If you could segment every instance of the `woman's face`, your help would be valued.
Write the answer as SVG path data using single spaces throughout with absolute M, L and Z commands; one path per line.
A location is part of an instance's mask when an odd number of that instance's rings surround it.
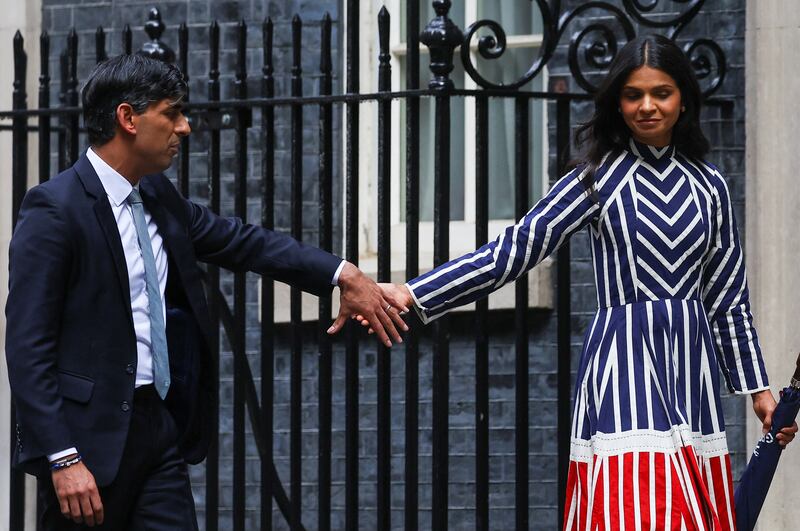
M 664 71 L 643 65 L 632 72 L 623 86 L 620 97 L 620 111 L 635 140 L 658 147 L 669 145 L 672 138 L 672 130 L 682 111 L 681 93 L 674 79 Z

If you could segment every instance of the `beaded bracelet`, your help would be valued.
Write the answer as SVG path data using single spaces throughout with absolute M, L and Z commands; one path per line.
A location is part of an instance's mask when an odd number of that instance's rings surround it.
M 60 470 L 69 467 L 78 463 L 82 461 L 82 457 L 79 453 L 76 456 L 70 459 L 59 461 L 54 462 L 50 464 L 50 470 L 55 471 Z

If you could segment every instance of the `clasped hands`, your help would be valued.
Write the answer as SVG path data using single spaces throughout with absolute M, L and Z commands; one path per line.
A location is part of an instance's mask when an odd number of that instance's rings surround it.
M 413 305 L 413 299 L 408 289 L 405 285 L 401 285 L 390 283 L 378 283 L 377 286 L 386 300 L 394 301 L 391 306 L 399 311 L 391 312 L 392 318 L 400 318 L 400 315 L 409 312 L 408 308 Z M 360 312 L 352 312 L 350 317 L 365 327 L 369 327 L 369 334 L 377 333 L 380 339 L 380 332 L 373 325 L 373 320 L 369 319 L 367 315 Z M 403 324 L 402 329 L 407 332 L 408 326 L 400 319 Z
M 408 328 L 401 315 L 407 313 L 412 302 L 411 296 L 406 287 L 392 284 L 377 284 L 351 263 L 346 262 L 339 276 L 338 283 L 340 290 L 340 308 L 337 318 L 328 330 L 328 334 L 335 334 L 342 328 L 347 320 L 351 318 L 358 320 L 361 324 L 370 328 L 370 333 L 375 333 L 384 345 L 391 348 L 392 342 L 403 343 L 398 328 L 406 332 Z

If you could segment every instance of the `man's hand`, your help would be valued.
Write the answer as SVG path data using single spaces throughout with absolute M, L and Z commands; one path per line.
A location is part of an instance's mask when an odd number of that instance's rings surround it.
M 359 315 L 374 330 L 380 340 L 388 347 L 393 346 L 390 338 L 396 342 L 403 343 L 397 328 L 407 332 L 408 328 L 399 313 L 408 311 L 408 305 L 404 304 L 392 294 L 380 289 L 377 284 L 351 263 L 347 262 L 339 275 L 338 284 L 340 288 L 340 311 L 332 326 L 328 330 L 328 334 L 335 334 L 343 327 L 347 319 Z
M 385 297 L 398 301 L 406 308 L 411 307 L 414 303 L 413 298 L 407 287 L 404 285 L 389 283 L 379 283 L 378 285 Z M 363 315 L 357 314 L 351 317 L 365 327 L 369 327 L 369 333 L 373 335 L 374 331 L 370 323 Z
M 77 523 L 83 523 L 90 527 L 102 524 L 104 519 L 103 506 L 93 475 L 81 461 L 71 466 L 52 472 L 52 480 L 62 513 L 65 518 L 70 519 Z
M 753 407 L 756 414 L 763 424 L 762 431 L 765 434 L 769 432 L 771 428 L 773 412 L 777 404 L 770 390 L 766 390 L 751 394 L 752 397 Z M 796 422 L 792 426 L 784 428 L 777 434 L 776 439 L 781 447 L 786 447 L 794 438 L 798 430 L 798 426 Z

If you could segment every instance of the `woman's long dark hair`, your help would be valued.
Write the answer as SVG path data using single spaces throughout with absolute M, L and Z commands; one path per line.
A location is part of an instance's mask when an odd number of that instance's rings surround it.
M 675 80 L 681 93 L 682 106 L 685 107 L 674 127 L 672 134 L 672 142 L 681 153 L 690 158 L 701 159 L 711 148 L 700 126 L 701 91 L 690 61 L 678 46 L 664 36 L 658 35 L 644 35 L 631 40 L 621 49 L 609 68 L 609 72 L 595 96 L 595 113 L 589 121 L 581 125 L 576 134 L 575 144 L 583 152 L 577 163 L 586 165 L 588 170 L 583 179 L 584 186 L 594 196 L 594 176 L 606 154 L 627 148 L 631 133 L 619 111 L 622 88 L 632 72 L 645 65 L 665 72 Z

